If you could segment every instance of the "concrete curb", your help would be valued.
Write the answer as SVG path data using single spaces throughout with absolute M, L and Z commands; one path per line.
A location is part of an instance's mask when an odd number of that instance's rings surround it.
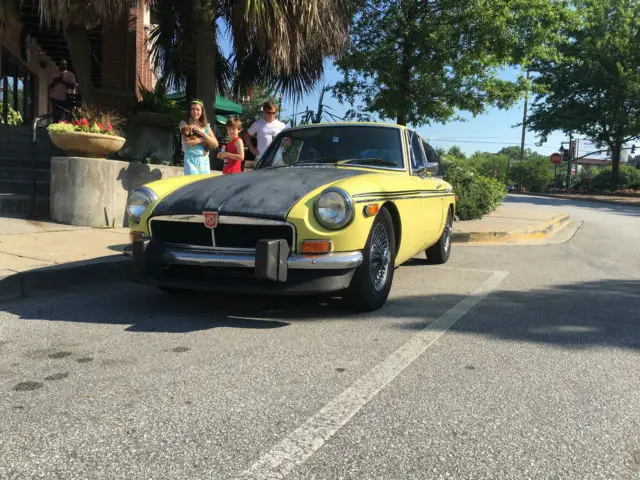
M 574 196 L 570 195 L 565 195 L 529 193 L 518 193 L 514 195 L 520 195 L 536 197 L 550 198 L 567 199 L 565 200 L 579 201 L 595 203 L 602 203 L 612 205 L 630 206 L 633 207 L 640 208 L 640 202 L 635 202 L 608 200 L 604 199 L 584 198 L 578 198 Z
M 27 298 L 49 293 L 54 293 L 66 289 L 77 287 L 98 286 L 120 281 L 126 280 L 131 260 L 124 256 L 108 256 L 85 261 L 68 263 L 47 267 L 33 269 L 0 278 L 0 302 L 4 302 L 23 298 Z
M 559 229 L 569 223 L 570 217 L 568 214 L 561 214 L 547 221 L 541 223 L 530 228 L 521 230 L 478 232 L 453 232 L 452 237 L 452 241 L 456 243 L 473 243 L 496 242 L 513 242 L 521 240 L 542 239 L 546 237 L 554 231 Z

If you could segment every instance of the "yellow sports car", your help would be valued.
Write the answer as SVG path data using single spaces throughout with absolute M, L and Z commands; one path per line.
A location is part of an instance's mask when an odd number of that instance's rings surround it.
M 438 154 L 418 134 L 402 126 L 370 123 L 334 123 L 284 129 L 273 141 L 252 172 L 228 175 L 186 176 L 152 182 L 131 192 L 127 206 L 132 243 L 132 280 L 170 291 L 193 290 L 304 294 L 339 292 L 348 304 L 360 310 L 375 310 L 386 302 L 391 286 L 395 267 L 426 250 L 427 263 L 438 264 L 446 262 L 450 256 L 452 226 L 455 210 L 455 196 L 450 185 L 442 179 Z

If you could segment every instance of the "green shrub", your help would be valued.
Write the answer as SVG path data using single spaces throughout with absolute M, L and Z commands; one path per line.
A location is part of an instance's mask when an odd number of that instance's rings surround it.
M 627 165 L 620 165 L 617 188 L 623 189 L 632 187 L 640 184 L 640 170 L 639 170 Z M 614 190 L 612 168 L 613 167 L 609 166 L 600 171 L 597 176 L 593 179 L 592 184 L 595 188 L 603 190 Z
M 506 196 L 507 192 L 505 185 L 495 179 L 479 175 L 475 169 L 466 161 L 462 160 L 444 158 L 443 163 L 445 170 L 444 179 L 452 185 L 455 193 L 459 196 L 456 206 L 456 213 L 461 220 L 476 219 L 492 211 L 500 205 Z
M 533 158 L 518 162 L 514 162 L 511 167 L 509 175 L 512 182 L 523 187 L 528 191 L 535 192 L 542 192 L 547 191 L 548 187 L 553 184 L 553 173 L 550 162 L 544 158 Z

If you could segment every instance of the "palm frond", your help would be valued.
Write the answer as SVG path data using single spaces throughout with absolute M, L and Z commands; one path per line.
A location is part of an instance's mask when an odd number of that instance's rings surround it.
M 63 26 L 71 24 L 83 26 L 89 29 L 99 25 L 100 23 L 122 17 L 128 10 L 132 2 L 129 0 L 39 0 L 39 9 L 41 21 L 46 24 Z
M 195 30 L 192 25 L 192 18 L 191 3 L 178 0 L 155 0 L 153 6 L 159 20 L 156 26 L 150 33 L 148 41 L 155 69 L 166 76 L 168 85 L 176 90 L 186 89 L 188 78 L 195 78 L 195 71 L 197 67 L 195 42 L 196 42 Z M 215 55 L 216 68 L 215 73 L 218 92 L 226 92 L 232 80 L 232 66 L 218 45 Z
M 322 57 L 340 54 L 345 46 L 350 18 L 348 14 L 354 3 L 350 0 L 246 0 L 241 2 L 236 2 L 228 20 L 231 26 L 234 49 L 238 56 L 242 58 L 248 55 L 255 45 L 260 45 L 268 54 L 273 70 L 281 73 L 302 72 L 302 66 L 310 56 L 322 52 Z

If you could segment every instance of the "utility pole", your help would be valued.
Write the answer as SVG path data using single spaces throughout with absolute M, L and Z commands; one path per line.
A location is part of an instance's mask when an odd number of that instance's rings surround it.
M 572 132 L 570 132 L 569 137 L 569 154 L 568 159 L 567 180 L 567 190 L 570 188 L 571 184 L 572 158 L 573 160 L 572 138 Z
M 524 160 L 525 139 L 526 135 L 526 124 L 528 104 L 528 90 L 525 94 L 524 106 L 522 126 L 521 141 L 520 157 L 520 161 Z M 526 76 L 527 82 L 530 77 L 530 72 L 528 68 L 527 71 Z

